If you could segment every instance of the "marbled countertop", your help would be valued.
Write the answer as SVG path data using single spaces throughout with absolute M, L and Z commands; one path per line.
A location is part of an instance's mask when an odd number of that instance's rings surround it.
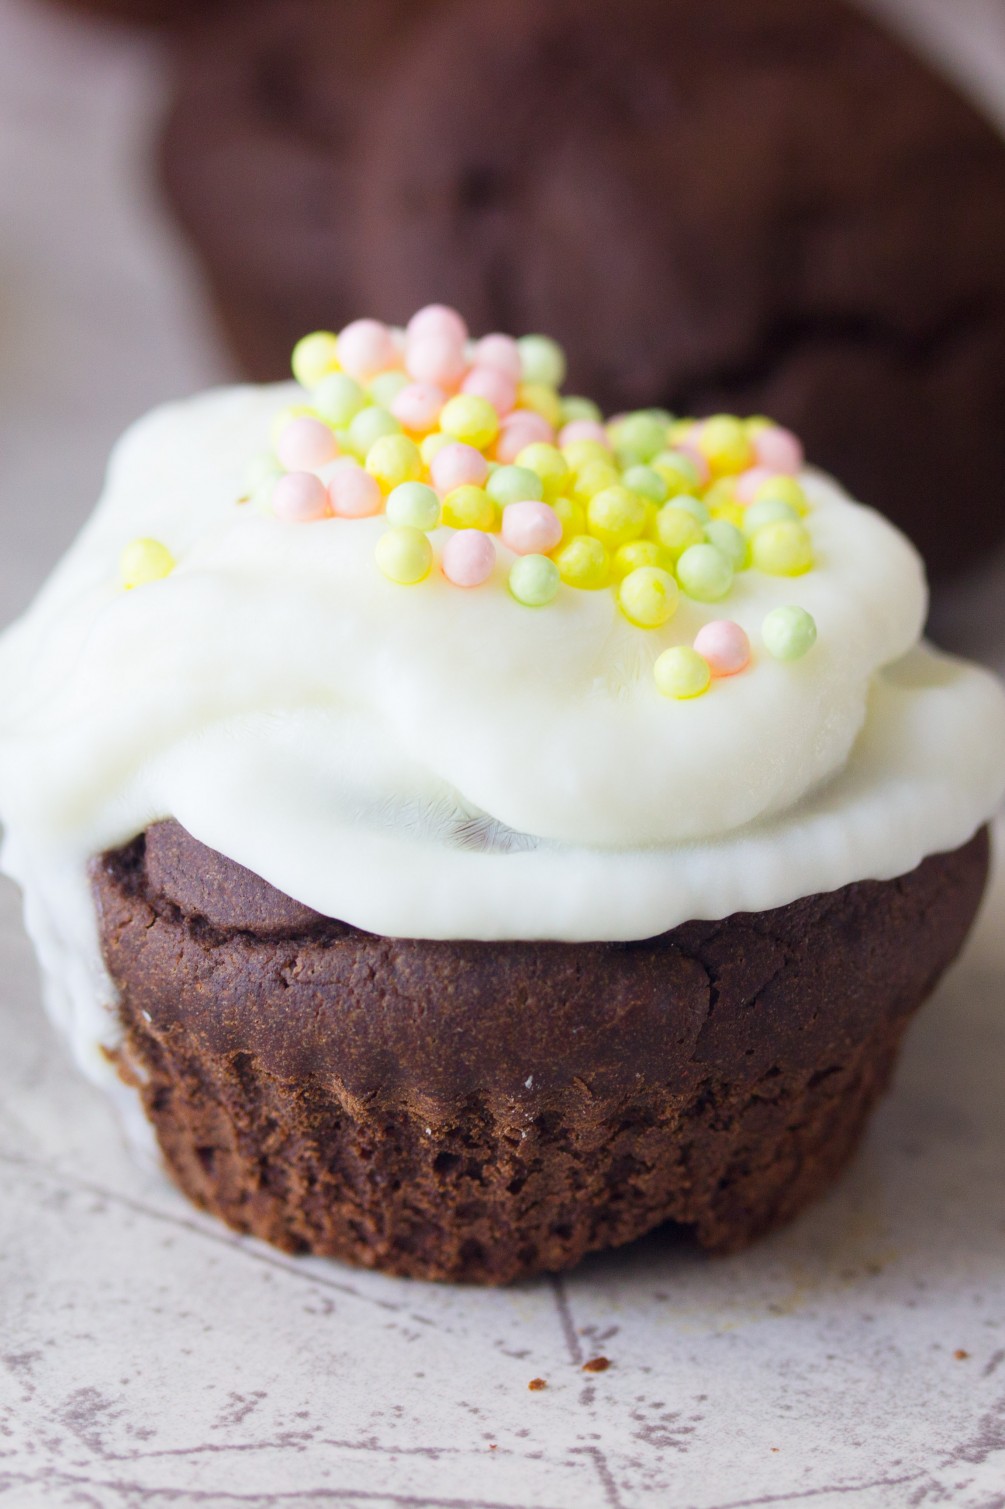
M 156 1173 L 131 1160 L 107 1102 L 75 1073 L 44 1019 L 13 888 L 0 888 L 0 1498 L 3 1509 L 315 1505 L 473 1509 L 721 1509 L 806 1502 L 822 1509 L 948 1504 L 985 1509 L 1005 1502 L 1005 872 L 1001 867 L 969 950 L 914 1027 L 897 1080 L 848 1176 L 827 1201 L 744 1256 L 709 1261 L 656 1236 L 559 1279 L 488 1293 L 403 1282 L 280 1254 L 232 1235 L 191 1209 Z M 149 402 L 227 376 L 182 252 L 165 221 L 143 167 L 162 93 L 157 44 L 14 0 L 0 3 L 0 620 L 21 608 L 93 502 L 110 441 Z M 868 0 L 874 7 L 910 9 L 909 18 L 1005 119 L 1005 10 L 998 0 Z M 961 589 L 942 617 L 956 638 L 1005 663 L 1001 567 Z M 599 1353 L 613 1364 L 602 1374 L 582 1370 Z

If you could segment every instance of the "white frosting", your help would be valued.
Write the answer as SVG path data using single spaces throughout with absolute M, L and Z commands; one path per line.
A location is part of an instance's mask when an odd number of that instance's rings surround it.
M 50 997 L 87 1050 L 109 1027 L 94 1005 L 109 1001 L 84 873 L 87 858 L 171 814 L 197 837 L 318 910 L 383 934 L 426 937 L 625 939 L 651 935 L 691 917 L 770 908 L 859 878 L 889 878 L 968 838 L 996 807 L 1005 784 L 1005 697 L 990 675 L 917 646 L 926 607 L 921 564 L 903 537 L 817 472 L 804 474 L 818 568 L 796 581 L 744 572 L 722 606 L 687 601 L 663 631 L 639 631 L 621 617 L 611 592 L 565 591 L 545 610 L 520 607 L 504 589 L 510 555 L 500 546 L 496 582 L 465 592 L 437 577 L 410 589 L 384 581 L 372 560 L 383 519 L 289 525 L 238 501 L 249 459 L 266 446 L 270 421 L 290 389 L 227 389 L 154 412 L 120 442 L 99 509 L 27 615 L 0 640 L 0 804 L 7 830 L 4 865 L 26 888 L 28 922 L 51 978 Z M 755 667 L 691 702 L 661 697 L 650 670 L 657 654 L 720 615 L 743 623 L 755 647 Z M 814 614 L 820 639 L 803 662 L 780 665 L 759 648 L 759 625 L 771 607 L 794 600 Z M 123 594 L 115 579 L 121 547 L 141 534 L 164 540 L 180 563 L 169 579 Z

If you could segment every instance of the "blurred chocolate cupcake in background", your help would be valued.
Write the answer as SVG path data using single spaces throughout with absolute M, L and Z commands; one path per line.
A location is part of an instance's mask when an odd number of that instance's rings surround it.
M 178 23 L 193 16 L 208 14 L 219 10 L 227 0 L 52 0 L 52 4 L 116 21 L 135 22 L 145 25 L 162 25 Z
M 224 325 L 243 367 L 258 380 L 282 376 L 291 342 L 311 326 L 336 327 L 368 308 L 393 321 L 433 298 L 457 304 L 475 329 L 550 330 L 569 352 L 571 386 L 596 394 L 611 412 L 656 399 L 672 411 L 767 413 L 798 430 L 813 461 L 844 476 L 853 493 L 882 508 L 919 544 L 935 576 L 979 560 L 1001 534 L 1005 439 L 1005 143 L 968 103 L 885 31 L 842 0 L 640 0 L 587 9 L 573 0 L 371 0 L 365 7 L 322 0 L 261 0 L 187 27 L 178 49 L 176 93 L 163 147 L 163 174 L 174 206 L 202 254 Z

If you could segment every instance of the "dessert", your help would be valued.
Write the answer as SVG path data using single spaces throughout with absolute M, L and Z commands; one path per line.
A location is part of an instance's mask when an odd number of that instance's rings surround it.
M 992 676 L 923 644 L 924 572 L 908 541 L 805 462 L 798 438 L 770 420 L 720 414 L 693 421 L 653 409 L 604 419 L 589 399 L 563 393 L 564 353 L 545 336 L 472 338 L 456 311 L 433 305 L 397 331 L 368 318 L 297 343 L 292 384 L 224 389 L 154 411 L 119 443 L 99 509 L 32 608 L 0 641 L 0 777 L 5 869 L 21 883 L 52 1011 L 92 1074 L 132 1087 L 180 1188 L 235 1227 L 279 1244 L 416 1276 L 496 1282 L 563 1266 L 671 1220 L 714 1249 L 734 1248 L 795 1213 L 840 1171 L 889 1076 L 903 1028 L 963 943 L 987 875 L 987 823 L 1005 787 L 1005 696 Z
M 292 341 L 312 325 L 348 321 L 361 307 L 400 320 L 429 298 L 457 303 L 475 328 L 548 329 L 568 350 L 572 384 L 612 412 L 656 402 L 678 412 L 767 412 L 798 431 L 815 460 L 892 518 L 919 546 L 933 576 L 982 559 L 1000 533 L 1005 471 L 1005 144 L 974 108 L 859 7 L 836 0 L 629 0 L 616 10 L 560 0 L 475 0 L 466 6 L 376 7 L 373 26 L 320 0 L 266 0 L 193 32 L 178 56 L 176 95 L 162 151 L 167 192 L 202 256 L 226 328 L 249 375 L 264 380 L 281 376 Z

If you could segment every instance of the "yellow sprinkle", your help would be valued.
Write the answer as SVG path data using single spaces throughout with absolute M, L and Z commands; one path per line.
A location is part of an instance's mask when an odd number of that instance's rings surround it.
M 570 476 L 569 467 L 566 459 L 556 447 L 544 442 L 535 442 L 523 448 L 517 456 L 515 464 L 533 471 L 540 479 L 543 485 L 545 501 L 551 502 L 561 494 Z
M 642 534 L 647 522 L 647 510 L 645 502 L 637 495 L 624 486 L 614 485 L 602 490 L 590 499 L 587 509 L 587 519 L 589 532 L 606 546 L 612 549 L 636 539 Z
M 674 576 L 654 565 L 644 565 L 630 571 L 621 582 L 618 595 L 620 607 L 629 621 L 642 628 L 660 628 L 673 616 L 678 606 L 679 590 Z
M 575 472 L 569 491 L 576 501 L 586 505 L 593 496 L 606 488 L 620 484 L 620 473 L 611 461 L 592 460 L 587 462 Z
M 672 574 L 674 567 L 674 556 L 670 551 L 652 539 L 640 539 L 617 547 L 612 559 L 612 574 L 615 581 L 620 581 L 631 572 L 642 567 L 656 567 Z
M 517 395 L 517 408 L 530 410 L 538 414 L 556 429 L 562 423 L 562 402 L 555 389 L 541 383 L 523 383 L 518 386 Z
M 390 434 L 378 438 L 368 450 L 365 465 L 366 469 L 378 482 L 384 491 L 388 492 L 405 482 L 421 480 L 423 473 L 423 462 L 419 447 L 407 436 Z
M 459 394 L 449 400 L 440 414 L 440 429 L 452 438 L 480 450 L 487 448 L 496 438 L 499 428 L 498 415 L 493 405 L 486 399 L 471 394 Z
M 756 503 L 769 499 L 785 502 L 801 516 L 809 512 L 809 501 L 801 484 L 795 478 L 780 474 L 763 482 L 756 490 L 752 501 Z
M 751 560 L 754 567 L 768 574 L 784 576 L 795 576 L 803 574 L 812 568 L 814 562 L 811 536 L 805 525 L 797 521 L 781 521 L 764 526 L 753 534 L 751 541 Z
M 742 505 L 732 501 L 728 501 L 710 506 L 710 512 L 713 520 L 724 520 L 742 531 L 745 521 L 745 511 Z
M 560 449 L 572 471 L 579 472 L 588 462 L 597 461 L 608 466 L 612 466 L 612 454 L 610 449 L 599 441 L 584 439 L 569 442 Z
M 447 526 L 459 529 L 476 529 L 484 531 L 492 531 L 497 527 L 498 519 L 496 504 L 483 488 L 470 484 L 466 484 L 451 491 L 443 498 L 442 523 Z
M 670 502 L 662 507 L 656 515 L 654 529 L 656 541 L 668 551 L 675 562 L 685 550 L 704 541 L 704 530 L 700 521 L 691 513 Z
M 610 578 L 610 563 L 608 553 L 599 540 L 588 535 L 578 535 L 563 543 L 553 556 L 562 580 L 570 586 L 587 590 L 596 590 L 607 585 Z
M 706 420 L 698 433 L 697 445 L 708 462 L 714 476 L 740 473 L 753 463 L 754 453 L 744 423 L 734 416 L 722 414 Z
M 691 419 L 681 419 L 672 422 L 668 430 L 668 446 L 672 448 L 687 440 L 695 427 L 695 421 Z
M 174 570 L 176 563 L 170 551 L 160 542 L 151 538 L 142 537 L 133 540 L 122 550 L 119 560 L 119 581 L 123 589 L 127 591 L 167 577 Z
M 573 536 L 586 533 L 586 514 L 581 504 L 566 496 L 561 496 L 553 500 L 552 505 L 561 522 L 563 530 L 563 541 Z
M 445 446 L 453 443 L 453 437 L 437 430 L 424 437 L 419 446 L 420 454 L 426 468 L 430 467 L 435 455 Z
M 689 699 L 702 695 L 709 687 L 711 676 L 709 665 L 699 653 L 689 646 L 675 646 L 661 653 L 654 665 L 654 677 L 659 691 L 665 696 L 677 699 Z
M 328 331 L 315 331 L 299 340 L 293 350 L 291 363 L 294 378 L 305 388 L 312 389 L 318 386 L 325 376 L 339 369 L 337 354 L 337 335 Z
M 433 552 L 431 544 L 426 534 L 414 526 L 402 525 L 387 530 L 379 539 L 375 548 L 375 558 L 379 569 L 390 580 L 400 585 L 415 585 L 429 576 L 433 561 Z

